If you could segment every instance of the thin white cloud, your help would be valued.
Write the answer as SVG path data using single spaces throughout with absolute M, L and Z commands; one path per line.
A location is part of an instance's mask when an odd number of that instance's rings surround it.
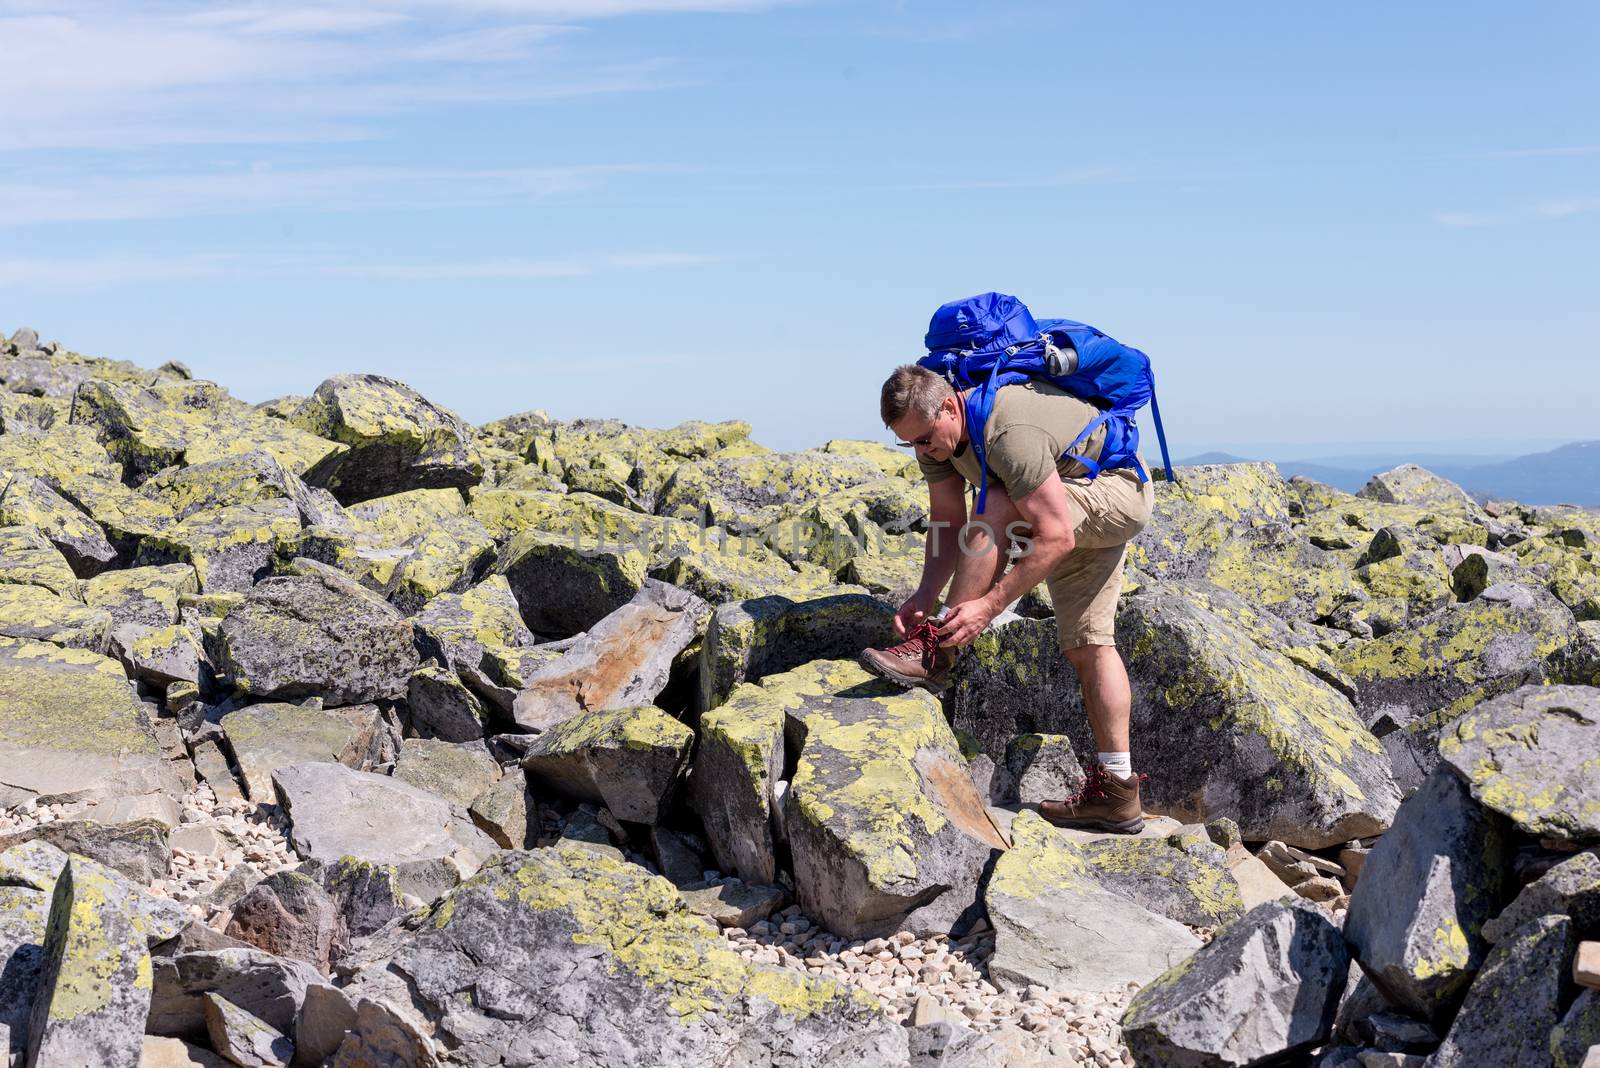
M 1453 229 L 1465 229 L 1518 224 L 1566 218 L 1600 211 L 1600 198 L 1578 197 L 1548 201 L 1503 212 L 1475 212 L 1453 211 L 1440 212 L 1435 215 L 1436 222 Z
M 1474 154 L 1463 158 L 1486 159 L 1497 159 L 1575 156 L 1600 154 L 1600 145 L 1577 145 L 1537 148 L 1505 150 Z
M 83 259 L 48 260 L 30 258 L 0 259 L 0 286 L 33 286 L 59 288 L 97 287 L 222 276 L 231 272 L 239 262 L 236 256 L 221 254 L 200 254 L 160 257 L 124 255 L 95 257 Z
M 588 276 L 608 270 L 636 270 L 701 266 L 716 262 L 718 257 L 685 253 L 645 253 L 611 255 L 565 260 L 526 260 L 514 259 L 459 263 L 439 263 L 418 265 L 378 264 L 326 268 L 326 273 L 347 276 L 415 280 L 478 279 L 532 279 Z

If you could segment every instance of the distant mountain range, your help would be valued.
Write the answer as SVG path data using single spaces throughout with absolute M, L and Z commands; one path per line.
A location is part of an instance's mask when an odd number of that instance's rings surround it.
M 1360 490 L 1373 475 L 1405 463 L 1415 463 L 1459 485 L 1479 499 L 1511 499 L 1527 504 L 1573 504 L 1588 507 L 1600 506 L 1600 440 L 1568 444 L 1550 451 L 1514 457 L 1455 455 L 1350 455 L 1274 462 L 1284 477 L 1302 475 L 1352 493 Z M 1248 458 L 1220 452 L 1210 452 L 1178 461 L 1179 465 L 1248 462 L 1262 458 Z

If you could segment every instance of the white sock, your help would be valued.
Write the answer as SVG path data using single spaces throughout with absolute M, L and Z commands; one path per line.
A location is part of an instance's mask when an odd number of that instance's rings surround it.
M 1124 779 L 1132 776 L 1131 756 L 1130 752 L 1099 752 L 1097 756 L 1100 763 L 1117 776 Z
M 931 618 L 935 621 L 943 621 L 948 613 L 949 609 L 947 606 L 942 606 Z

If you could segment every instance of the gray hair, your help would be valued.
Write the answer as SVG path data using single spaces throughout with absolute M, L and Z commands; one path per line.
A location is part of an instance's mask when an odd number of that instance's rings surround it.
M 946 380 L 928 369 L 915 365 L 904 365 L 895 369 L 883 385 L 880 397 L 880 413 L 886 427 L 891 426 L 911 413 L 928 420 L 933 419 L 942 401 L 955 392 Z

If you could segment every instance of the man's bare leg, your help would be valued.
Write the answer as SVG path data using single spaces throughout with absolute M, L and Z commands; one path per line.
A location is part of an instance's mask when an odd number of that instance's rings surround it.
M 1066 651 L 1066 657 L 1077 672 L 1085 706 L 1098 747 L 1101 752 L 1130 752 L 1131 687 L 1123 660 L 1114 646 L 1088 645 Z

